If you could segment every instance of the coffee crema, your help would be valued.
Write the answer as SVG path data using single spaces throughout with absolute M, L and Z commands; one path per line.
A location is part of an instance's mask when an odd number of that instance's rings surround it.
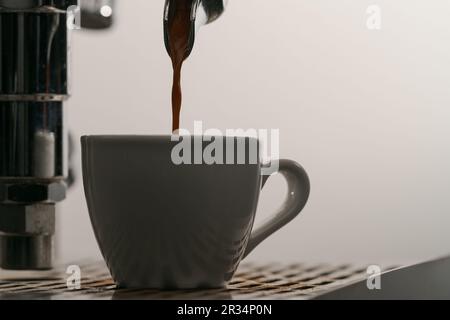
M 180 116 L 182 104 L 181 72 L 183 63 L 189 54 L 189 46 L 191 34 L 191 13 L 194 0 L 176 0 L 178 1 L 173 1 L 169 9 L 168 24 L 168 32 L 170 55 L 172 61 L 173 71 L 172 98 L 172 131 L 177 131 L 180 127 Z

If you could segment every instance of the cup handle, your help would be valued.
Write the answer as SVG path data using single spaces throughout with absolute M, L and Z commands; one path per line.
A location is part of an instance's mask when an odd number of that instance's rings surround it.
M 309 197 L 310 189 L 310 182 L 306 172 L 297 162 L 289 160 L 280 160 L 278 173 L 282 174 L 286 180 L 288 185 L 288 192 L 287 197 L 279 210 L 266 222 L 252 232 L 244 254 L 244 258 L 249 254 L 264 240 L 272 234 L 287 224 L 299 214 L 306 204 Z M 264 176 L 262 186 L 263 187 L 270 176 Z

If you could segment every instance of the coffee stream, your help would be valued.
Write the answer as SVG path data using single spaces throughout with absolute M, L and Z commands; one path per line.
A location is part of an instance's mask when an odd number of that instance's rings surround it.
M 191 29 L 191 11 L 194 0 L 179 0 L 177 1 L 172 1 L 172 4 L 169 10 L 168 25 L 168 29 L 170 56 L 172 61 L 173 69 L 172 103 L 172 109 L 173 117 L 172 130 L 175 131 L 179 129 L 180 125 L 180 115 L 182 103 L 181 74 L 182 65 L 188 54 L 190 33 Z

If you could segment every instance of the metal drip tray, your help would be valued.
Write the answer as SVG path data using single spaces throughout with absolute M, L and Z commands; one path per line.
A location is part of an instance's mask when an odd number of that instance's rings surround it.
M 314 265 L 292 264 L 288 265 L 274 264 L 259 265 L 255 264 L 242 264 L 235 276 L 227 288 L 210 290 L 156 291 L 158 290 L 137 290 L 117 289 L 103 263 L 81 263 L 81 288 L 77 290 L 69 290 L 66 283 L 69 275 L 65 273 L 65 267 L 46 272 L 14 272 L 0 271 L 0 299 L 310 299 L 332 290 L 367 278 L 366 266 L 337 265 Z

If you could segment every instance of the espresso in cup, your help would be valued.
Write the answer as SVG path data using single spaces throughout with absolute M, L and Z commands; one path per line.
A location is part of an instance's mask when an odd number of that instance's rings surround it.
M 243 144 L 246 151 L 259 149 L 259 141 L 254 138 L 185 136 L 174 142 L 173 136 L 84 136 L 82 140 L 82 152 L 84 187 L 91 220 L 98 244 L 114 280 L 120 287 L 170 289 L 213 288 L 224 287 L 233 276 L 241 260 L 245 257 L 263 240 L 297 216 L 306 203 L 309 195 L 309 181 L 306 173 L 300 165 L 291 160 L 279 160 L 279 171 L 288 181 L 288 196 L 280 210 L 268 222 L 253 231 L 253 226 L 260 192 L 268 177 L 262 175 L 263 166 L 258 155 L 247 154 L 244 158 L 247 162 L 238 161 Z M 224 145 L 220 155 L 224 160 L 217 163 L 195 161 L 198 146 L 206 156 L 213 141 Z M 180 143 L 184 143 L 187 148 L 180 148 Z M 214 154 L 215 159 L 221 158 Z

